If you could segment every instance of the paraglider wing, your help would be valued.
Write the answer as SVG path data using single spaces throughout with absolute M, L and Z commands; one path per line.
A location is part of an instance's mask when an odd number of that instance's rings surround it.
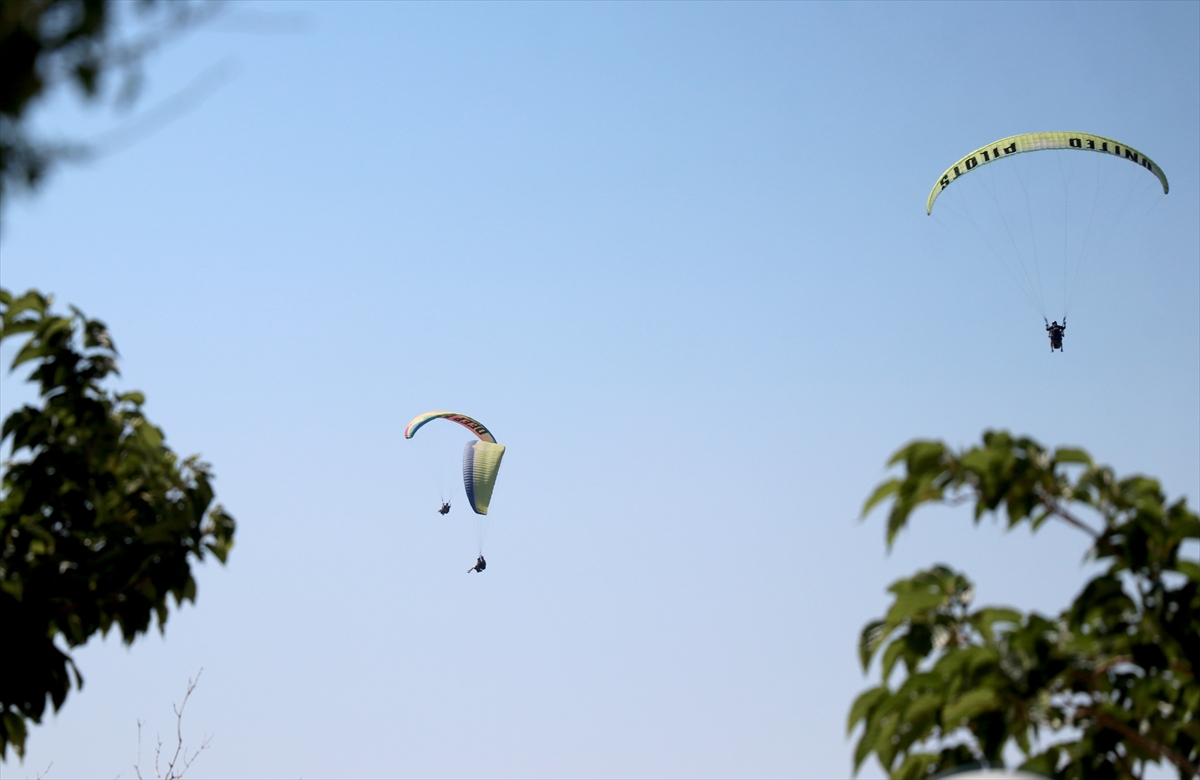
M 419 429 L 431 420 L 442 418 L 462 425 L 479 437 L 479 441 L 468 442 L 464 451 L 463 474 L 465 491 L 471 507 L 477 514 L 486 515 L 505 447 L 497 443 L 490 431 L 476 420 L 465 415 L 444 411 L 432 411 L 417 416 L 406 426 L 405 437 L 412 438 Z
M 934 202 L 940 193 L 955 179 L 980 166 L 1017 153 L 1052 149 L 1079 150 L 1110 154 L 1128 160 L 1145 168 L 1159 178 L 1165 195 L 1169 190 L 1168 182 L 1164 172 L 1146 156 L 1126 145 L 1111 139 L 1085 133 L 1069 132 L 1038 132 L 1007 137 L 972 152 L 947 169 L 934 185 L 927 201 L 927 214 L 931 214 Z
M 463 465 L 463 477 L 466 494 L 471 507 L 478 514 L 486 516 L 505 447 L 496 443 L 485 441 L 468 442 L 464 450 Z
M 432 411 L 416 416 L 407 426 L 405 432 L 405 438 L 412 438 L 419 429 L 427 423 L 434 419 L 443 418 L 461 425 L 467 428 L 477 435 L 482 441 L 495 444 L 495 439 L 487 428 L 476 420 L 465 415 L 446 411 Z

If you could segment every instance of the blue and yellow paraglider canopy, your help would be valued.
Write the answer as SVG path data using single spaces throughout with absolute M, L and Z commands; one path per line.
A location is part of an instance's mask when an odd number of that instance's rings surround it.
M 430 421 L 441 418 L 460 424 L 479 437 L 479 441 L 468 442 L 464 450 L 463 467 L 464 486 L 469 503 L 477 514 L 486 515 L 505 447 L 497 443 L 490 431 L 482 424 L 466 415 L 445 411 L 432 411 L 417 416 L 406 426 L 405 439 L 412 438 L 418 430 Z

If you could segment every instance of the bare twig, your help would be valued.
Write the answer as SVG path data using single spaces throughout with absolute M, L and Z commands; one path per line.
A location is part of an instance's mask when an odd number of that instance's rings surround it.
M 138 779 L 142 780 L 142 776 L 140 770 L 141 738 L 141 734 L 143 722 L 139 719 L 137 720 L 138 744 L 137 759 L 134 765 L 135 773 Z
M 205 736 L 198 748 L 189 755 L 183 741 L 182 732 L 182 719 L 187 702 L 197 686 L 202 668 L 194 680 L 190 678 L 184 698 L 178 706 L 173 705 L 173 710 L 176 716 L 176 746 L 164 771 L 161 766 L 163 744 L 160 736 L 157 739 L 154 768 L 155 776 L 161 780 L 181 780 L 188 769 L 203 750 L 207 749 L 211 741 L 211 736 Z M 138 758 L 134 768 L 139 780 L 144 780 L 140 770 L 141 738 L 141 729 L 143 722 L 138 720 Z

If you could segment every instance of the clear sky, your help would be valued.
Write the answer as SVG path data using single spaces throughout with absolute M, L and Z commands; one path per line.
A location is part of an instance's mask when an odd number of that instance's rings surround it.
M 964 511 L 925 511 L 888 555 L 880 516 L 856 521 L 891 452 L 916 436 L 970 445 L 990 426 L 1084 448 L 1119 471 L 1158 475 L 1170 496 L 1200 496 L 1200 4 L 952 4 L 408 4 L 374 3 L 242 4 L 149 60 L 146 89 L 130 115 L 78 109 L 65 93 L 38 121 L 73 138 L 113 138 L 190 86 L 220 83 L 181 115 L 91 164 L 62 169 L 39 194 L 8 206 L 0 239 L 2 285 L 16 292 L 35 286 L 108 322 L 123 357 L 120 387 L 145 391 L 148 414 L 179 454 L 201 453 L 215 465 L 219 498 L 240 523 L 229 565 L 200 568 L 198 604 L 174 611 L 165 631 L 125 648 L 114 635 L 75 653 L 87 685 L 31 735 L 26 762 L 5 765 L 4 776 L 133 776 L 138 719 L 168 740 L 187 679 L 204 670 L 183 724 L 189 744 L 213 736 L 192 772 L 205 777 L 836 777 L 849 775 L 848 705 L 869 684 L 855 658 L 859 630 L 884 610 L 889 582 L 941 561 L 976 579 L 978 602 L 1057 612 L 1085 581 L 1084 538 L 1065 529 L 1007 533 L 988 520 L 975 529 Z M 1084 130 L 1133 144 L 1167 171 L 1172 191 L 1127 218 L 1131 239 L 1097 271 L 1072 309 L 1065 353 L 1050 355 L 1042 323 L 995 257 L 954 242 L 924 202 L 940 171 L 974 148 L 1011 133 Z M 479 417 L 508 448 L 489 516 L 486 573 L 466 575 L 477 545 L 460 486 L 448 518 L 438 517 L 437 473 L 454 472 L 466 432 L 441 422 L 404 441 L 407 420 L 438 407 Z M 4 376 L 4 411 L 29 397 L 18 376 Z

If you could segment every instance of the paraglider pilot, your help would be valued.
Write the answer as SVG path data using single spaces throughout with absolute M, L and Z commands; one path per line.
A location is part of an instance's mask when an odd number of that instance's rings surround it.
M 441 508 L 437 512 L 443 516 L 448 514 L 450 510 L 451 506 L 449 502 L 447 502 L 442 504 Z
M 468 573 L 475 572 L 482 572 L 486 567 L 486 562 L 484 558 L 481 554 L 478 558 L 476 563 L 474 567 L 468 569 Z
M 1046 324 L 1046 329 L 1050 339 L 1052 352 L 1056 350 L 1063 351 L 1063 345 L 1062 343 L 1066 327 L 1066 318 L 1061 326 L 1056 322 Z

